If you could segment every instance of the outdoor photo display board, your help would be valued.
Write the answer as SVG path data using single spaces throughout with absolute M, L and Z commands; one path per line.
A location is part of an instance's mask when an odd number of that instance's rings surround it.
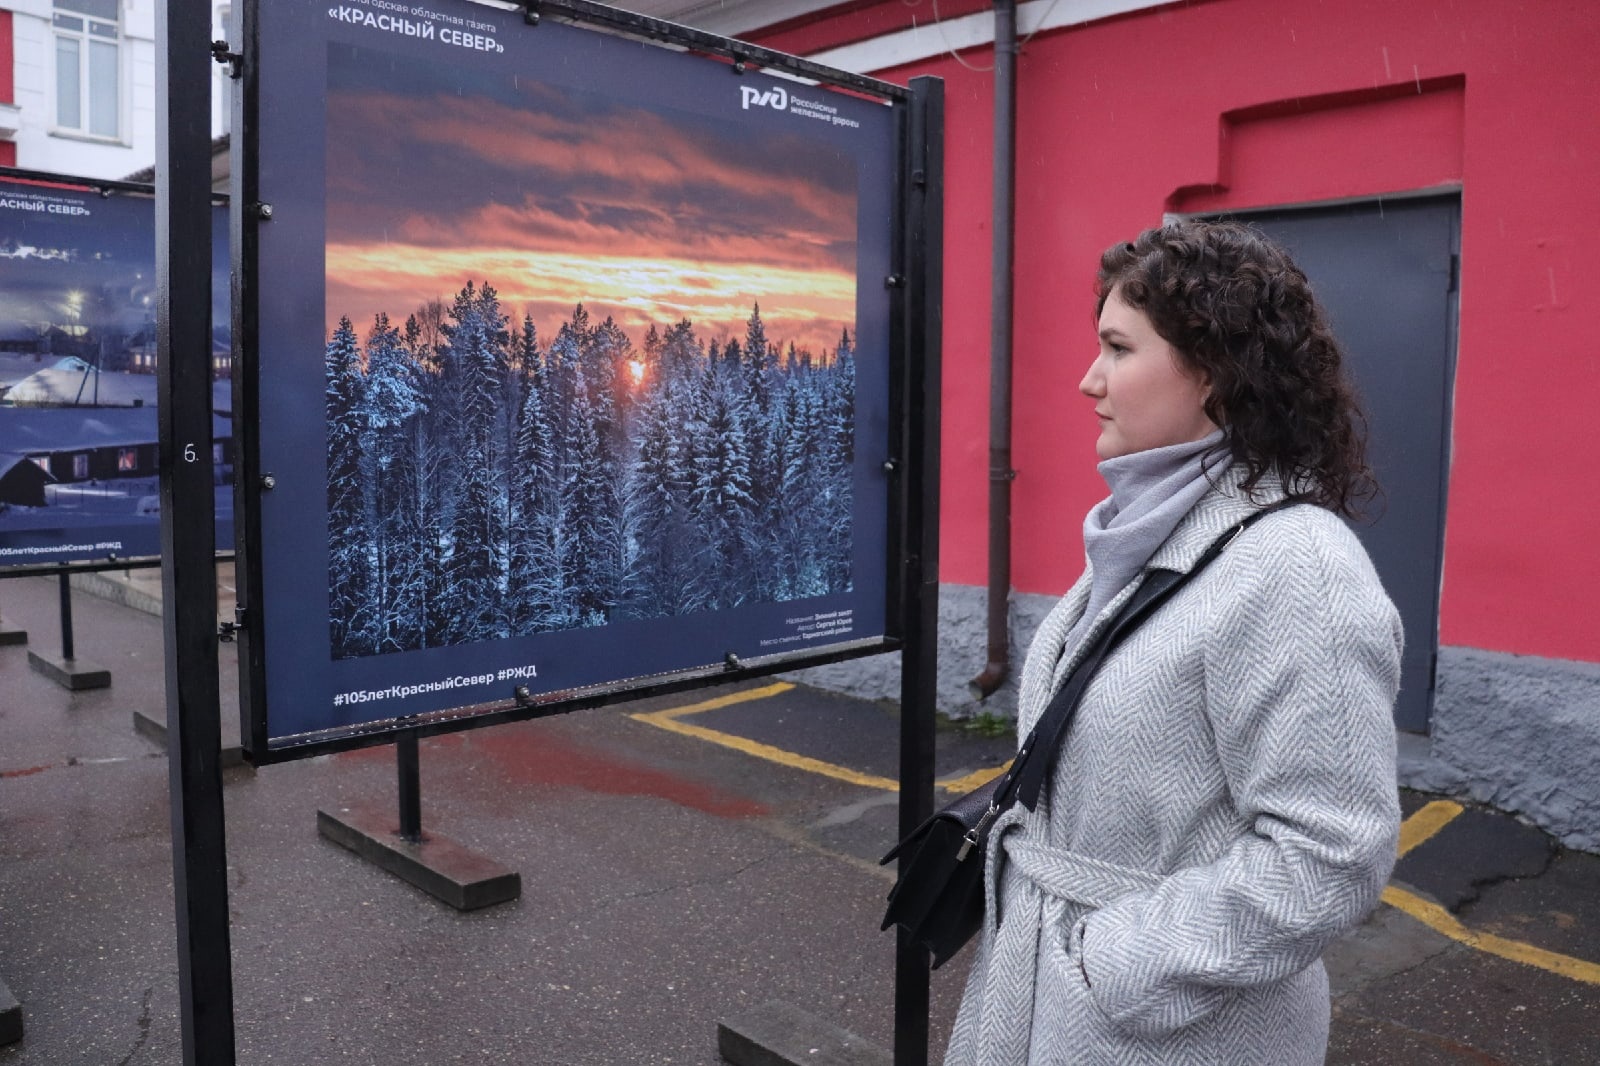
M 0 568 L 45 563 L 75 563 L 158 555 L 160 547 L 157 447 L 154 199 L 148 194 L 75 188 L 70 177 L 48 184 L 0 175 Z M 220 544 L 232 541 L 232 404 L 229 371 L 227 227 L 224 207 L 214 208 L 212 394 L 217 535 Z
M 257 762 L 293 757 L 420 725 L 435 728 L 550 700 L 780 657 L 795 664 L 891 646 L 891 500 L 891 251 L 897 232 L 900 109 L 889 102 L 734 67 L 724 60 L 469 2 L 274 0 L 253 7 L 255 197 L 271 207 L 270 221 L 251 221 L 242 281 L 256 321 L 246 381 L 255 390 L 254 481 L 240 493 L 250 523 L 240 550 L 260 582 L 246 622 L 246 748 Z

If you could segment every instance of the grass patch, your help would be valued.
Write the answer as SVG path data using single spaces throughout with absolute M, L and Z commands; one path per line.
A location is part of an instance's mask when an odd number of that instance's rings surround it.
M 1016 736 L 1016 722 L 1012 717 L 998 715 L 988 712 L 982 712 L 955 722 L 956 726 L 966 733 L 990 739 Z

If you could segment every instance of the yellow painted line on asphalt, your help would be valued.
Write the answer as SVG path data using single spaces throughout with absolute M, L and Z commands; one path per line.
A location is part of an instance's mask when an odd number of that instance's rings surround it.
M 796 687 L 792 684 L 781 682 L 662 711 L 634 713 L 628 717 L 652 726 L 726 747 L 770 762 L 865 787 L 894 792 L 898 791 L 898 781 L 843 767 L 732 734 L 684 722 L 682 718 L 728 706 L 777 696 Z M 1382 900 L 1448 938 L 1488 954 L 1541 969 L 1579 982 L 1600 985 L 1600 965 L 1552 952 L 1525 943 L 1469 929 L 1443 907 L 1393 884 L 1382 892 Z M 1435 800 L 1414 813 L 1401 826 L 1397 854 L 1402 857 L 1433 837 L 1464 811 L 1460 804 Z M 1004 772 L 1006 766 L 981 770 L 936 784 L 940 789 L 955 794 L 967 792 Z
M 1448 938 L 1484 953 L 1541 969 L 1580 982 L 1600 985 L 1600 965 L 1545 950 L 1532 945 L 1469 929 L 1445 908 L 1406 889 L 1390 884 L 1382 893 L 1382 901 L 1400 910 Z M 1448 801 L 1434 801 L 1420 809 L 1402 823 L 1397 854 L 1401 857 L 1434 836 L 1462 812 L 1462 805 Z
M 630 714 L 630 718 L 668 731 L 722 746 L 777 764 L 865 787 L 894 792 L 898 792 L 898 781 L 889 778 L 865 773 L 746 738 L 682 721 L 685 717 L 732 705 L 776 696 L 795 688 L 793 684 L 780 682 L 767 686 L 746 690 L 680 707 Z M 959 794 L 973 789 L 1003 772 L 1006 766 L 978 771 L 935 785 L 945 791 Z
M 1382 894 L 1383 901 L 1402 911 L 1450 939 L 1491 955 L 1538 968 L 1579 982 L 1600 985 L 1600 965 L 1552 952 L 1525 943 L 1467 929 L 1445 909 L 1406 890 L 1390 885 Z
M 937 787 L 955 795 L 962 795 L 973 790 L 1006 772 L 1012 764 L 1012 760 L 1007 760 L 1003 765 L 974 771 L 966 775 L 937 783 Z
M 1461 804 L 1443 800 L 1431 802 L 1406 819 L 1401 826 L 1396 858 L 1403 857 L 1413 849 L 1434 836 L 1463 811 Z
M 675 708 L 670 708 L 657 712 L 645 712 L 629 716 L 637 720 L 667 720 L 751 701 L 768 698 L 791 690 L 796 686 L 786 682 L 778 682 L 767 686 L 734 692 L 730 694 Z
M 760 759 L 854 784 L 877 789 L 897 790 L 897 783 L 891 779 L 863 773 L 746 738 L 681 721 L 685 717 L 738 703 L 773 697 L 794 688 L 792 684 L 780 682 L 775 684 L 676 708 L 630 715 L 635 720 L 682 735 L 692 737 L 736 750 Z

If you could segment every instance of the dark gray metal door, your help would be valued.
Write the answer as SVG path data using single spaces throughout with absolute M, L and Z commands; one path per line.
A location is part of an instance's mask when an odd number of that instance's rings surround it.
M 1370 521 L 1354 525 L 1404 621 L 1406 644 L 1396 721 L 1399 728 L 1419 732 L 1427 730 L 1433 695 L 1456 329 L 1460 201 L 1455 196 L 1364 202 L 1337 206 L 1238 213 L 1235 217 L 1255 225 L 1289 248 L 1327 308 L 1370 419 L 1369 457 L 1385 495 L 1372 506 Z

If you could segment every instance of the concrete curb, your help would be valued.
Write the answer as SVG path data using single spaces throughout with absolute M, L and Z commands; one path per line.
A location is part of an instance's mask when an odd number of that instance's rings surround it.
M 135 586 L 132 582 L 119 579 L 104 572 L 74 573 L 69 580 L 73 589 L 159 617 L 162 613 L 162 603 L 160 597 L 149 593 Z

